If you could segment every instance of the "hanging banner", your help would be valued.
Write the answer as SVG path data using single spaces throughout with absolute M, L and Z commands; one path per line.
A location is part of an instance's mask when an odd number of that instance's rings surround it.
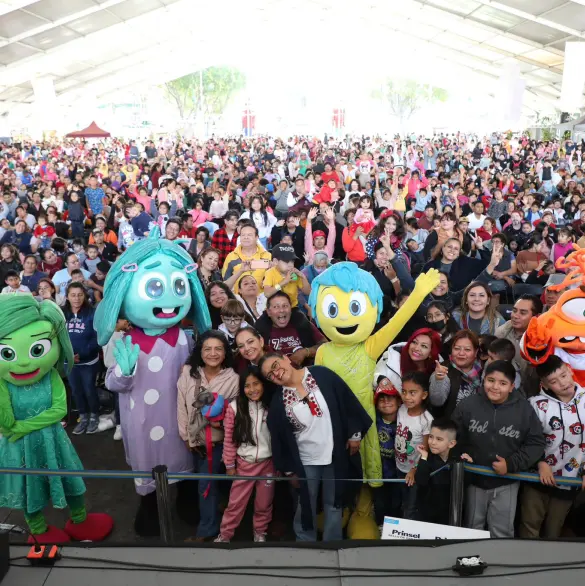
M 333 111 L 332 124 L 335 129 L 339 129 L 345 127 L 345 108 L 334 108 Z

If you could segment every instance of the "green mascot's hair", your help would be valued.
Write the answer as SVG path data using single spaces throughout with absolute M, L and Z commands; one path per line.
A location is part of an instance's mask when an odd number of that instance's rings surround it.
M 52 335 L 58 339 L 61 347 L 57 368 L 61 374 L 66 374 L 74 364 L 73 351 L 67 330 L 65 316 L 59 307 L 52 300 L 45 300 L 41 302 L 36 301 L 32 295 L 26 294 L 1 294 L 0 299 L 0 339 L 8 336 L 14 332 L 37 321 L 48 321 L 52 327 Z

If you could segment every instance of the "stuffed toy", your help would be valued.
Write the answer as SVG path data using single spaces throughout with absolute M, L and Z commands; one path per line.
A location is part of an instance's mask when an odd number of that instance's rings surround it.
M 73 351 L 67 331 L 65 317 L 57 305 L 49 300 L 38 302 L 30 295 L 7 295 L 0 295 L 0 462 L 6 467 L 55 470 L 82 470 L 83 466 L 60 421 L 67 415 L 66 391 L 61 376 L 73 366 Z M 7 475 L 0 475 L 0 507 L 22 510 L 32 536 L 28 542 L 61 543 L 71 541 L 101 541 L 110 533 L 113 527 L 113 520 L 108 514 L 88 513 L 85 506 L 85 484 L 81 477 Z M 42 510 L 51 502 L 55 508 L 70 508 L 70 518 L 64 529 L 47 525 Z
M 193 340 L 179 327 L 183 318 L 190 317 L 200 333 L 210 328 L 211 323 L 203 291 L 191 257 L 179 244 L 161 238 L 156 226 L 147 239 L 136 242 L 124 252 L 110 270 L 105 281 L 103 301 L 99 304 L 94 322 L 100 345 L 108 345 L 119 317 L 128 320 L 133 327 L 123 338 L 113 341 L 113 353 L 116 363 L 107 369 L 106 388 L 120 394 L 120 416 L 123 439 L 128 463 L 134 471 L 150 470 L 157 465 L 166 465 L 170 472 L 183 473 L 193 471 L 192 455 L 179 435 L 177 417 L 177 383 L 183 366 L 190 355 Z M 135 531 L 140 535 L 159 535 L 155 486 L 153 480 L 135 479 L 136 490 L 142 499 L 135 520 Z M 196 496 L 188 493 L 189 483 L 178 484 L 177 511 L 186 522 L 196 523 Z
M 585 249 L 574 244 L 574 252 L 557 260 L 556 267 L 566 271 L 565 279 L 559 284 L 549 287 L 556 291 L 565 290 L 553 307 L 543 314 L 532 318 L 520 344 L 522 356 L 533 365 L 543 364 L 552 353 L 558 356 L 573 369 L 574 377 L 578 385 L 585 386 Z
M 438 270 L 432 269 L 418 277 L 413 292 L 391 320 L 372 336 L 372 332 L 381 315 L 383 303 L 382 291 L 374 277 L 351 262 L 341 262 L 334 265 L 313 280 L 311 293 L 308 302 L 317 325 L 331 342 L 319 346 L 314 364 L 327 366 L 337 374 L 347 383 L 375 423 L 376 416 L 372 386 L 376 362 L 413 315 L 425 298 L 440 283 Z M 364 479 L 382 479 L 382 467 L 376 426 L 372 425 L 360 444 Z M 381 486 L 381 483 L 371 482 L 372 487 Z M 367 504 L 360 510 L 368 510 Z
M 213 423 L 218 423 L 224 420 L 227 406 L 224 396 L 217 393 L 206 390 L 202 390 L 199 394 L 194 404 L 195 409 L 193 413 L 193 417 L 194 421 L 190 423 L 190 435 L 195 438 L 205 428 L 205 447 L 208 463 L 208 470 L 209 474 L 213 474 L 213 450 L 212 433 L 211 429 Z M 203 496 L 207 498 L 212 484 L 208 484 Z M 195 417 L 198 410 L 201 414 L 202 418 Z

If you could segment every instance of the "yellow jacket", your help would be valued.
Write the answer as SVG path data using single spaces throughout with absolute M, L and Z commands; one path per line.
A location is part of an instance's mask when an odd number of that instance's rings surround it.
M 258 284 L 259 292 L 263 292 L 263 285 L 265 273 L 267 269 L 271 268 L 271 262 L 272 258 L 271 253 L 267 251 L 258 243 L 256 251 L 253 255 L 249 256 L 244 255 L 240 244 L 227 256 L 222 269 L 222 275 L 224 280 L 229 279 L 234 273 L 238 271 L 241 265 L 244 261 L 265 260 L 269 261 L 268 267 L 261 269 L 257 269 L 244 272 L 239 279 L 245 275 L 253 275 Z M 239 281 L 233 287 L 234 294 L 239 292 Z

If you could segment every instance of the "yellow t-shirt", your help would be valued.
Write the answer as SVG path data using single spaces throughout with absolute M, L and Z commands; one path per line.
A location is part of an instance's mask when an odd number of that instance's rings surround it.
M 298 306 L 298 292 L 302 285 L 302 280 L 298 277 L 296 281 L 291 281 L 281 289 L 284 292 L 291 298 L 291 305 L 293 308 Z M 283 281 L 285 277 L 280 272 L 276 266 L 266 271 L 263 285 L 264 289 L 267 286 L 274 287 Z

